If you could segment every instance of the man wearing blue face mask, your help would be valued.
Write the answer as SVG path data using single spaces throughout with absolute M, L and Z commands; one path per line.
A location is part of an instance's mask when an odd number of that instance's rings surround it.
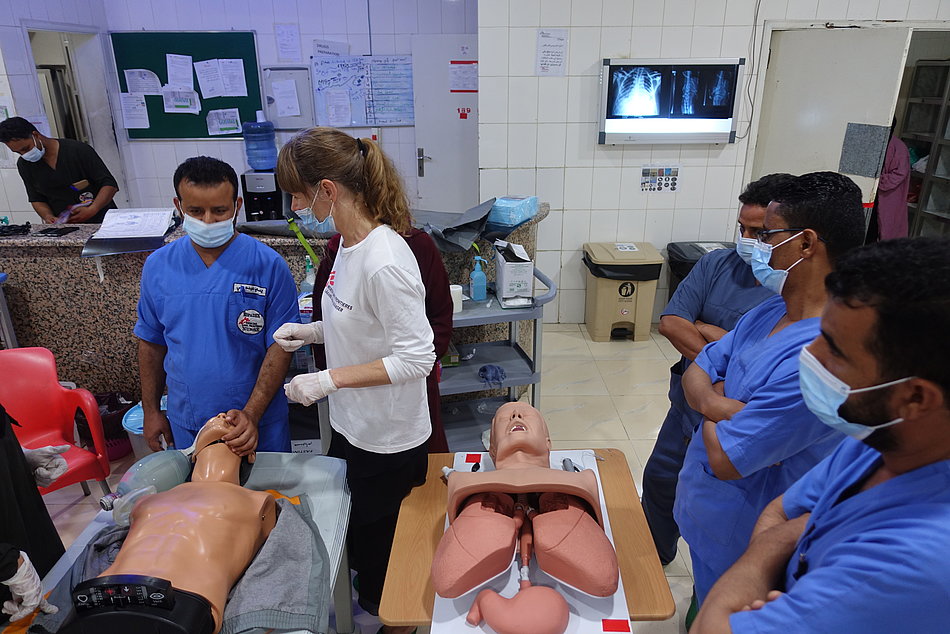
M 237 195 L 237 176 L 229 164 L 204 156 L 187 159 L 174 173 L 175 203 L 188 237 L 176 240 L 149 256 L 143 269 L 135 335 L 139 338 L 139 361 L 143 393 L 144 435 L 153 450 L 160 450 L 160 435 L 179 449 L 189 447 L 205 421 L 223 411 L 236 429 L 222 438 L 237 455 L 250 456 L 256 451 L 290 451 L 287 399 L 281 389 L 292 356 L 271 341 L 273 334 L 282 323 L 298 320 L 295 283 L 286 263 L 274 250 L 248 235 L 236 233 L 234 227 L 242 201 Z M 166 385 L 168 390 L 167 416 L 158 406 Z
M 821 319 L 821 334 L 801 352 L 801 389 L 808 407 L 827 425 L 850 436 L 835 451 L 764 509 L 747 550 L 711 590 L 691 632 L 702 634 L 725 632 L 798 632 L 929 633 L 946 632 L 950 603 L 950 530 L 950 366 L 938 351 L 950 350 L 950 240 L 937 238 L 907 238 L 877 243 L 845 255 L 825 283 L 830 296 Z
M 661 563 L 666 566 L 676 556 L 679 531 L 673 518 L 673 506 L 678 475 L 693 431 L 702 421 L 702 416 L 688 406 L 680 383 L 684 372 L 707 343 L 718 340 L 734 327 L 740 316 L 774 294 L 756 282 L 749 265 L 757 232 L 762 229 L 766 209 L 778 188 L 792 180 L 794 176 L 779 173 L 765 176 L 747 185 L 739 197 L 738 230 L 736 250 L 718 249 L 703 256 L 677 288 L 660 317 L 659 330 L 683 356 L 671 369 L 669 396 L 670 406 L 643 474 L 642 504 Z
M 0 141 L 18 156 L 17 169 L 24 183 L 31 206 L 45 223 L 52 223 L 62 216 L 68 216 L 59 222 L 80 223 L 101 223 L 107 210 L 116 207 L 113 198 L 119 190 L 117 182 L 94 149 L 85 143 L 67 138 L 58 139 L 47 137 L 39 132 L 33 124 L 21 117 L 12 117 L 0 122 Z
M 676 493 L 674 517 L 690 547 L 697 600 L 701 603 L 714 582 L 742 554 L 761 509 L 831 451 L 843 437 L 820 422 L 805 406 L 799 387 L 798 356 L 801 349 L 818 334 L 820 314 L 825 302 L 824 277 L 833 269 L 836 258 L 863 243 L 864 219 L 860 189 L 847 177 L 828 171 L 799 176 L 777 191 L 768 207 L 753 258 L 753 273 L 763 286 L 779 293 L 745 314 L 729 334 L 705 347 L 683 376 L 683 389 L 690 406 L 704 417 L 687 450 Z M 763 267 L 755 265 L 762 252 L 771 252 Z

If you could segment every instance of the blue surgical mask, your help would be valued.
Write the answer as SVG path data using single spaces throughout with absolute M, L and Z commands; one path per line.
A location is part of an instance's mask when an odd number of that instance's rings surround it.
M 800 258 L 787 269 L 783 270 L 775 270 L 769 264 L 773 250 L 800 236 L 804 232 L 800 232 L 776 245 L 771 245 L 756 239 L 753 249 L 751 264 L 753 274 L 762 286 L 780 295 L 788 276 L 789 271 L 805 258 Z
M 190 238 L 198 245 L 205 248 L 215 248 L 224 245 L 234 235 L 234 223 L 233 218 L 208 224 L 187 214 L 183 214 L 183 228 Z
M 740 258 L 747 264 L 751 264 L 754 248 L 757 241 L 753 238 L 747 238 L 743 237 L 740 231 L 736 239 L 736 245 L 735 249 Z
M 38 140 L 34 138 L 34 147 L 20 156 L 25 160 L 31 162 L 38 162 L 45 154 L 45 147 L 40 147 Z
M 300 219 L 302 227 L 313 233 L 329 234 L 333 234 L 337 233 L 334 220 L 332 215 L 335 203 L 335 201 L 332 201 L 330 211 L 327 217 L 322 221 L 318 221 L 312 209 L 312 206 L 316 199 L 316 192 L 309 206 L 296 212 Z
M 846 420 L 837 412 L 851 394 L 861 393 L 889 387 L 909 380 L 915 377 L 908 377 L 869 387 L 852 389 L 826 369 L 820 362 L 807 348 L 802 348 L 799 359 L 799 383 L 804 402 L 810 411 L 829 427 L 862 441 L 873 432 L 902 422 L 904 418 L 899 418 L 874 426 L 858 424 Z

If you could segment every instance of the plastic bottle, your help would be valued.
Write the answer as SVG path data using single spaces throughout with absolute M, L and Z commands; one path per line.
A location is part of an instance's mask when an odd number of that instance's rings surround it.
M 243 134 L 247 159 L 249 166 L 257 171 L 275 170 L 277 162 L 277 151 L 274 125 L 270 122 L 265 120 L 263 111 L 259 110 L 257 114 L 257 122 L 243 122 Z
M 191 460 L 180 451 L 167 450 L 148 455 L 132 465 L 120 481 L 115 492 L 102 497 L 99 502 L 103 510 L 113 510 L 113 518 L 117 524 L 128 525 L 128 517 L 135 502 L 142 496 L 151 493 L 166 491 L 186 481 L 191 471 Z
M 309 255 L 305 255 L 305 277 L 300 286 L 300 294 L 312 294 L 315 282 L 315 272 L 314 267 Z
M 470 292 L 472 300 L 477 301 L 484 301 L 487 297 L 487 285 L 486 276 L 481 267 L 480 262 L 486 262 L 481 256 L 475 256 L 475 268 L 470 275 Z

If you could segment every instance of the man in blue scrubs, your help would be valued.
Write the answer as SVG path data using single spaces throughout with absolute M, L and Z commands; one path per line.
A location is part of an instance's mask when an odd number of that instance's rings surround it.
M 950 339 L 950 240 L 943 238 L 904 238 L 874 244 L 846 255 L 826 281 L 830 297 L 821 319 L 821 333 L 801 355 L 801 388 L 809 408 L 828 425 L 852 436 L 763 511 L 748 549 L 711 590 L 691 632 L 701 634 L 727 632 L 785 632 L 940 633 L 948 631 L 950 605 L 950 367 L 947 361 Z
M 689 444 L 675 495 L 674 517 L 691 551 L 696 597 L 701 604 L 714 582 L 736 561 L 747 545 L 756 519 L 764 507 L 833 450 L 843 437 L 820 422 L 804 405 L 798 383 L 798 354 L 819 332 L 819 318 L 825 302 L 824 277 L 833 269 L 835 258 L 863 243 L 864 219 L 860 190 L 849 178 L 833 172 L 818 172 L 800 176 L 774 194 L 752 256 L 752 270 L 758 281 L 777 294 L 744 315 L 730 333 L 705 347 L 684 374 L 683 387 L 688 403 L 705 417 Z
M 695 428 L 702 422 L 702 416 L 690 408 L 683 394 L 681 383 L 683 373 L 707 343 L 718 340 L 733 327 L 741 316 L 774 293 L 758 284 L 750 269 L 751 249 L 757 232 L 762 229 L 766 209 L 778 187 L 795 178 L 787 174 L 771 174 L 749 184 L 738 198 L 741 205 L 738 216 L 739 233 L 735 250 L 719 249 L 703 256 L 677 288 L 660 319 L 659 330 L 683 356 L 671 369 L 669 396 L 671 406 L 658 434 L 656 442 L 643 474 L 642 506 L 661 562 L 665 567 L 676 555 L 679 531 L 673 518 L 673 506 L 677 481 L 689 441 Z
M 273 342 L 272 334 L 285 322 L 299 320 L 295 284 L 286 262 L 276 252 L 252 237 L 235 232 L 234 227 L 242 201 L 237 195 L 237 178 L 233 169 L 221 160 L 199 156 L 182 162 L 174 174 L 175 206 L 182 215 L 187 238 L 178 239 L 151 254 L 144 264 L 135 334 L 139 339 L 139 362 L 143 394 L 144 434 L 153 450 L 160 450 L 160 435 L 178 448 L 188 448 L 204 422 L 224 411 L 236 428 L 222 438 L 237 455 L 250 455 L 255 451 L 290 451 L 288 407 L 282 386 L 292 357 Z M 168 391 L 168 417 L 158 406 L 166 384 Z

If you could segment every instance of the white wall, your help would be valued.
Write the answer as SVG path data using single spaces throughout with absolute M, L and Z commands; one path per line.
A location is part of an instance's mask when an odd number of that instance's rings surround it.
M 596 146 L 599 60 L 610 57 L 749 57 L 756 0 L 481 0 L 479 4 L 479 137 L 481 196 L 534 193 L 551 204 L 552 214 L 540 224 L 537 265 L 559 283 L 558 298 L 545 308 L 545 322 L 583 322 L 585 287 L 580 247 L 587 241 L 646 241 L 661 249 L 670 241 L 727 240 L 735 236 L 736 199 L 742 188 L 749 139 L 729 145 Z M 944 20 L 950 17 L 950 0 L 761 0 L 756 31 L 756 54 L 764 20 Z M 570 40 L 567 77 L 533 77 L 535 37 L 537 27 L 568 28 Z M 682 165 L 680 190 L 674 194 L 640 194 L 639 169 L 650 163 Z M 667 297 L 668 274 L 665 267 L 658 286 L 655 315 L 662 309 Z M 740 135 L 749 126 L 748 101 L 743 99 L 738 128 Z
M 274 33 L 274 23 L 295 23 L 299 25 L 302 60 L 308 61 L 314 39 L 350 42 L 352 54 L 411 54 L 410 39 L 415 34 L 447 34 L 476 33 L 476 0 L 305 0 L 149 0 L 134 2 L 123 0 L 105 0 L 108 30 L 135 30 L 144 26 L 150 30 L 256 30 L 259 64 L 263 66 L 279 64 Z M 173 194 L 171 177 L 178 162 L 200 153 L 218 157 L 230 163 L 239 173 L 247 169 L 242 140 L 200 141 L 128 141 L 120 137 L 120 150 L 125 158 L 129 189 L 134 204 L 142 206 L 168 205 Z M 393 159 L 405 179 L 410 196 L 415 192 L 415 146 L 414 127 L 381 128 L 382 147 Z M 350 133 L 369 137 L 369 129 L 349 129 Z

